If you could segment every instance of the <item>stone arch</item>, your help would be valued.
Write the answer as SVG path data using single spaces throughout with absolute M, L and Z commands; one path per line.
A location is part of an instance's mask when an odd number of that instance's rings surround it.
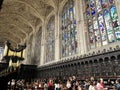
M 77 66 L 77 63 L 74 63 L 74 66 Z
M 116 60 L 116 56 L 111 56 L 110 59 L 111 60 L 113 61 Z
M 55 13 L 53 12 L 51 13 L 47 16 L 46 21 L 45 22 L 47 26 L 49 22 L 52 17 L 56 18 L 55 17 Z
M 117 54 L 117 59 L 120 60 L 120 53 L 118 56 Z
M 108 61 L 109 59 L 109 57 L 105 57 L 104 60 L 104 61 Z
M 84 62 L 81 62 L 81 65 L 84 65 Z
M 68 68 L 69 67 L 72 65 L 68 64 Z
M 87 61 L 85 61 L 85 64 L 88 65 L 90 63 Z
M 61 4 L 59 10 L 60 8 L 59 13 L 60 11 L 60 17 L 62 13 L 62 12 L 64 8 L 64 7 L 68 1 L 69 0 L 64 0 Z
M 78 62 L 77 65 L 80 66 L 80 62 Z
M 73 65 L 75 64 L 71 63 L 71 67 L 75 66 Z
M 101 63 L 105 60 L 103 58 L 99 58 L 98 61 L 98 63 Z
M 69 66 L 66 64 L 65 67 L 66 68 Z
M 92 64 L 94 62 L 91 60 L 89 60 L 89 64 Z
M 98 60 L 96 59 L 94 59 L 94 63 L 98 63 Z

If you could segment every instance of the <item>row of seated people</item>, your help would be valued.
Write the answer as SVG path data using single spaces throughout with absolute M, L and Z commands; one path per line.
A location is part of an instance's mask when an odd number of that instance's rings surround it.
M 29 81 L 29 82 L 23 79 L 22 80 L 18 80 L 12 79 L 12 80 L 8 82 L 8 90 L 12 90 L 10 89 L 15 90 L 120 90 L 120 80 L 118 79 L 114 80 L 116 81 L 111 81 L 110 78 L 107 82 L 102 79 L 104 78 L 101 78 L 97 79 L 97 80 L 92 77 L 90 79 L 82 80 L 82 81 L 77 79 L 75 76 L 70 76 L 72 77 L 68 77 L 67 79 L 54 78 L 46 79 L 39 80 L 41 79 L 36 79 Z

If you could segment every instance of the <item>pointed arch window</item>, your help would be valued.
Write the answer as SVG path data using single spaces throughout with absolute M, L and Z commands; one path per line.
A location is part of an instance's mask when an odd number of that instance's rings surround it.
M 55 28 L 55 18 L 56 17 L 52 16 L 49 21 L 47 25 L 46 39 L 46 59 L 45 63 L 50 62 L 54 60 L 55 46 L 55 34 L 54 36 Z
M 94 48 L 106 45 L 110 43 L 111 43 L 115 42 L 120 41 L 120 23 L 119 25 L 117 10 L 115 4 L 115 0 L 85 0 L 86 10 L 86 14 L 88 26 L 88 30 L 89 40 L 91 50 L 93 48 Z
M 63 9 L 61 18 L 62 22 L 62 30 L 61 31 L 62 35 L 61 33 L 62 44 L 61 42 L 62 46 L 61 44 L 62 50 L 62 57 L 64 57 L 76 54 L 77 52 L 77 36 L 76 23 L 75 10 L 74 1 L 72 0 L 68 0 L 68 1 L 65 5 Z

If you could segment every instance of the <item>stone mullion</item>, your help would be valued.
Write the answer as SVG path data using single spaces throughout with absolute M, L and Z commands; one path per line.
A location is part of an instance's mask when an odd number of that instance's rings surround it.
M 75 4 L 76 3 L 75 7 L 76 5 L 76 15 L 77 25 L 77 29 L 78 43 L 78 54 L 85 54 L 87 50 L 86 37 L 85 38 L 87 31 L 85 27 L 84 14 L 84 5 L 83 7 L 84 3 L 83 5 L 83 0 L 76 0 Z M 79 10 L 79 8 L 80 8 L 80 9 Z
M 115 0 L 115 3 L 117 11 L 119 21 L 120 23 L 120 0 Z
M 79 9 L 80 11 L 79 7 L 79 3 L 78 5 L 79 1 L 77 0 L 76 0 L 75 5 L 75 11 L 76 19 L 76 23 L 77 35 L 77 43 L 78 41 L 77 47 L 78 51 L 77 49 L 78 53 L 79 55 L 81 50 L 80 47 L 80 36 L 79 23 Z
M 58 60 L 59 62 L 60 56 L 60 47 L 59 44 L 60 46 L 59 39 L 60 41 L 59 35 L 59 31 L 60 29 L 59 24 L 60 18 L 59 11 L 60 10 L 56 11 L 55 16 L 55 50 L 54 55 L 56 63 Z
M 26 54 L 26 60 L 24 60 L 25 65 L 26 64 L 30 64 L 30 51 L 29 51 L 30 49 L 30 45 L 29 40 L 30 40 L 30 36 L 27 36 L 27 40 L 25 41 L 27 41 Z
M 45 53 L 46 55 L 45 49 L 46 45 L 45 32 L 46 28 L 45 30 L 45 22 L 43 22 L 42 27 L 42 31 L 41 44 L 41 60 L 40 58 L 41 62 L 40 60 L 40 65 L 43 65 L 45 62 L 46 58 L 44 57 L 46 56 Z

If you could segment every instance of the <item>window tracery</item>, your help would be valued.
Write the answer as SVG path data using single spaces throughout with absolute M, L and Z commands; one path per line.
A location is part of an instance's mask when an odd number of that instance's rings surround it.
M 62 22 L 62 32 L 61 30 L 62 34 L 61 36 L 62 38 L 62 57 L 64 57 L 76 54 L 77 52 L 77 36 L 76 23 L 75 10 L 74 1 L 72 0 L 68 0 L 68 1 L 65 5 L 62 12 L 62 18 L 61 16 Z
M 94 48 L 106 45 L 110 43 L 111 43 L 115 42 L 120 41 L 120 27 L 118 19 L 117 10 L 115 4 L 115 0 L 85 0 L 86 9 L 86 13 L 88 26 L 88 30 L 89 40 L 91 50 L 93 48 Z
M 54 36 L 55 28 L 55 18 L 56 17 L 52 16 L 49 21 L 47 26 L 46 39 L 46 63 L 54 60 L 54 54 L 55 50 L 54 52 L 55 48 L 55 34 Z

